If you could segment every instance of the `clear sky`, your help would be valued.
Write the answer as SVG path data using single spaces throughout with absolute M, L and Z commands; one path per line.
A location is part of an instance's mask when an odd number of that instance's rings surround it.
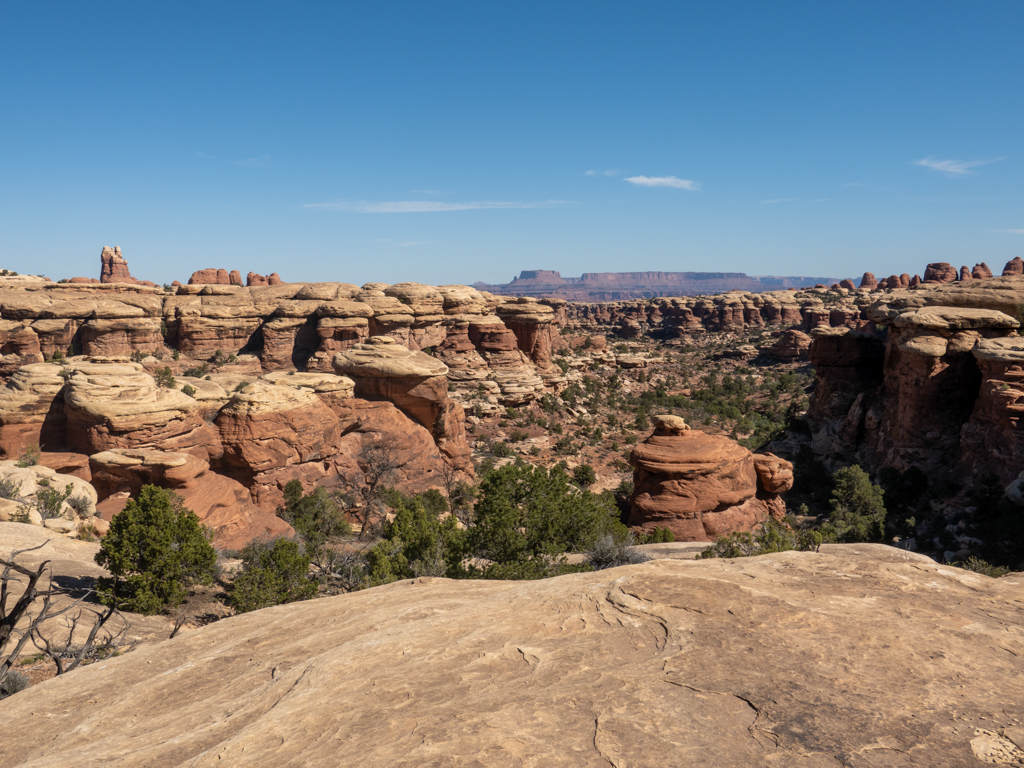
M 506 282 L 523 269 L 555 269 L 569 277 L 588 271 L 692 270 L 835 276 L 921 272 L 929 260 L 971 265 L 984 259 L 997 271 L 1024 247 L 1024 1 L 896 2 L 490 2 L 137 2 L 0 0 L 0 267 L 53 277 L 98 276 L 100 247 L 119 244 L 135 276 L 163 283 L 209 267 L 280 273 L 283 279 L 442 283 Z

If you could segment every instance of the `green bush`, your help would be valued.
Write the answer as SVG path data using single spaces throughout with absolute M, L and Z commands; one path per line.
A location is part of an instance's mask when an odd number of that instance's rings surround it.
M 154 375 L 157 386 L 163 388 L 172 389 L 176 387 L 176 381 L 170 368 L 166 366 L 157 370 Z
M 769 517 L 758 528 L 755 532 L 735 532 L 718 538 L 713 544 L 698 555 L 698 559 L 747 557 L 793 550 L 804 551 L 817 551 L 822 541 L 822 533 L 813 530 L 795 531 L 788 526 Z
M 586 488 L 596 482 L 597 478 L 596 472 L 592 466 L 588 464 L 581 464 L 573 469 L 572 478 L 572 482 L 582 488 Z
M 467 552 L 467 532 L 459 529 L 456 516 L 439 517 L 448 508 L 444 497 L 435 491 L 408 497 L 392 490 L 388 495 L 388 502 L 394 511 L 394 518 L 383 525 L 382 540 L 368 553 L 366 575 L 362 587 L 374 586 L 402 579 L 426 576 L 444 576 L 458 578 L 470 575 L 462 564 Z
M 74 487 L 72 483 L 68 483 L 63 491 L 47 486 L 39 487 L 36 493 L 36 507 L 43 520 L 56 518 L 61 516 L 63 504 L 73 493 Z
M 283 537 L 271 542 L 253 541 L 242 552 L 242 570 L 235 579 L 231 591 L 231 605 L 239 612 L 246 612 L 270 606 L 312 598 L 317 594 L 318 586 L 309 576 L 310 558 L 302 553 L 298 542 Z
M 29 445 L 21 451 L 15 465 L 20 468 L 25 468 L 37 465 L 41 456 L 41 451 L 38 445 Z
M 823 533 L 843 542 L 858 542 L 879 541 L 883 538 L 886 510 L 883 501 L 884 492 L 881 487 L 872 483 L 867 473 L 858 464 L 837 470 L 833 475 L 834 487 L 830 504 L 831 512 L 828 520 L 822 527 Z
M 526 464 L 514 464 L 497 469 L 486 476 L 480 486 L 475 525 L 469 531 L 473 554 L 502 565 L 531 561 L 548 563 L 566 552 L 583 552 L 606 533 L 624 533 L 625 529 L 618 520 L 618 511 L 608 496 L 596 495 L 573 485 L 567 473 L 558 466 L 550 470 Z M 492 569 L 487 577 L 496 577 L 497 569 Z
M 207 375 L 210 369 L 209 363 L 204 363 L 200 366 L 187 369 L 181 374 L 187 378 L 202 378 Z
M 210 535 L 193 512 L 183 507 L 180 498 L 156 486 L 146 485 L 141 490 L 137 498 L 129 500 L 123 511 L 115 516 L 96 556 L 96 562 L 107 569 L 114 577 L 101 577 L 97 583 L 101 601 L 107 606 L 116 601 L 123 609 L 144 614 L 155 614 L 164 608 L 177 606 L 186 598 L 190 585 L 197 583 L 210 584 L 215 571 L 216 553 L 209 541 Z
M 195 388 L 188 384 L 185 384 L 181 390 L 182 393 L 190 397 L 194 397 L 198 391 Z
M 283 490 L 285 503 L 277 512 L 279 516 L 289 522 L 302 542 L 306 554 L 317 571 L 324 575 L 333 573 L 339 554 L 334 544 L 339 537 L 351 535 L 352 529 L 338 505 L 339 499 L 322 487 L 317 488 L 309 494 L 304 494 L 301 482 L 296 479 L 288 482 Z

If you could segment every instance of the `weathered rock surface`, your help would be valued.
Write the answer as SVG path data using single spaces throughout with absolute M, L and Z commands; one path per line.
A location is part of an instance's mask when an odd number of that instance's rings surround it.
M 167 451 L 185 451 L 205 460 L 219 459 L 221 451 L 218 433 L 204 422 L 195 400 L 177 390 L 160 387 L 141 365 L 118 358 L 92 357 L 75 364 L 64 393 L 69 444 L 78 452 L 92 454 L 117 448 L 151 448 Z
M 414 352 L 402 346 L 389 337 L 370 337 L 368 343 L 358 345 L 334 356 L 333 365 L 337 373 L 351 378 L 355 383 L 355 396 L 370 400 L 386 400 L 393 403 L 405 414 L 428 429 L 442 452 L 453 466 L 463 470 L 469 467 L 470 450 L 465 438 L 465 415 L 462 407 L 451 400 L 447 393 L 447 367 L 440 360 L 420 352 Z
M 49 467 L 38 465 L 19 467 L 14 460 L 0 461 L 0 479 L 12 484 L 14 498 L 0 498 L 0 523 L 15 520 L 21 514 L 25 515 L 29 523 L 43 526 L 62 534 L 75 534 L 81 526 L 93 523 L 98 498 L 97 493 L 90 483 L 76 476 L 59 473 Z M 36 498 L 40 490 L 47 487 L 63 493 L 70 484 L 71 490 L 68 499 L 78 502 L 78 508 L 67 500 L 63 501 L 57 514 L 47 520 L 42 518 Z
M 135 497 L 145 484 L 152 484 L 171 489 L 182 498 L 185 507 L 196 513 L 200 520 L 214 531 L 214 543 L 220 548 L 239 549 L 255 538 L 269 539 L 294 533 L 290 526 L 270 511 L 262 511 L 252 503 L 248 489 L 235 480 L 209 471 L 209 464 L 189 454 L 148 450 L 117 449 L 96 454 L 90 457 L 94 485 L 104 498 L 126 492 Z
M 136 279 L 131 276 L 126 260 L 122 256 L 120 247 L 111 248 L 104 246 L 101 252 L 101 283 L 137 283 Z
M 689 429 L 681 417 L 663 415 L 654 417 L 656 427 L 653 434 L 631 452 L 630 462 L 634 467 L 634 490 L 631 500 L 630 526 L 646 532 L 662 526 L 672 531 L 677 541 L 709 541 L 735 531 L 750 531 L 770 515 L 781 519 L 785 513 L 785 506 L 777 495 L 793 486 L 792 464 L 772 455 L 759 458 L 730 438 Z
M 808 335 L 795 329 L 791 329 L 784 332 L 768 351 L 774 356 L 787 359 L 795 359 L 806 358 L 813 339 Z
M 10 727 L 0 745 L 0 766 L 88 768 L 115 764 L 185 766 L 552 766 L 852 766 L 978 766 L 1019 761 L 1022 717 L 1020 656 L 1024 654 L 1020 575 L 995 580 L 880 545 L 824 545 L 820 553 L 790 553 L 735 560 L 670 560 L 538 581 L 476 582 L 420 579 L 322 600 L 295 603 L 230 618 L 32 687 L 2 703 Z

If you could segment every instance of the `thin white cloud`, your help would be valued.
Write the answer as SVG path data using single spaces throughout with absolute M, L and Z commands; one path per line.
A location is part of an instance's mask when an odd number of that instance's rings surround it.
M 781 204 L 779 203 L 795 202 L 799 199 L 796 198 L 774 198 L 760 201 L 760 204 L 764 205 Z
M 690 191 L 701 191 L 700 183 L 695 181 L 684 179 L 680 179 L 674 176 L 660 177 L 635 176 L 626 178 L 623 180 L 637 186 L 652 187 L 664 187 L 689 190 Z
M 1001 229 L 992 231 L 999 233 L 1016 234 L 1020 234 L 1024 235 L 1024 229 Z
M 256 157 L 233 161 L 233 164 L 237 166 L 251 167 L 256 166 L 264 166 L 268 164 L 271 158 L 271 155 L 264 155 L 261 157 Z
M 585 175 L 589 176 L 593 176 L 597 175 L 597 171 L 593 170 L 586 170 Z
M 508 202 L 486 201 L 448 203 L 435 201 L 373 201 L 310 203 L 304 204 L 305 208 L 316 210 L 344 211 L 360 213 L 420 213 L 480 210 L 532 209 L 553 207 L 564 204 L 568 201 L 549 200 L 541 202 Z
M 1006 158 L 1001 157 L 984 160 L 965 161 L 955 160 L 939 160 L 929 156 L 919 160 L 913 161 L 914 165 L 925 167 L 951 175 L 966 175 L 976 173 L 973 168 L 984 165 L 1001 161 Z
M 603 172 L 603 175 L 610 177 L 616 177 L 621 175 L 622 171 L 615 169 L 608 169 Z

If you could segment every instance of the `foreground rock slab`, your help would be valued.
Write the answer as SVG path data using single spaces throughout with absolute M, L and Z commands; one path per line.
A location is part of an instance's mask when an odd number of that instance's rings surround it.
M 957 766 L 1012 764 L 1024 707 L 1024 610 L 1021 575 L 996 580 L 936 564 L 921 556 L 875 545 L 855 545 L 729 561 L 668 560 L 535 582 L 465 582 L 425 579 L 242 615 L 38 685 L 0 703 L 8 728 L 0 744 L 0 766 L 317 766 Z

